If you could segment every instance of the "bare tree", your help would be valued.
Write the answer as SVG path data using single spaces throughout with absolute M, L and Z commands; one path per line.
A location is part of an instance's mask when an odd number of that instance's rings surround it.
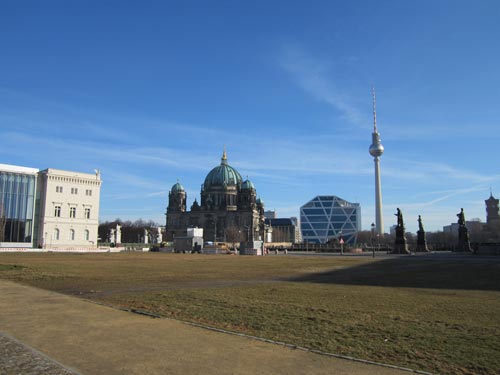
M 357 244 L 360 245 L 371 245 L 374 239 L 373 240 L 374 234 L 370 231 L 365 231 L 367 230 L 363 231 L 358 231 L 357 234 Z
M 225 237 L 226 241 L 232 244 L 232 248 L 236 250 L 236 243 L 242 242 L 243 238 L 243 237 L 241 232 L 238 227 L 233 226 L 229 226 L 225 231 Z

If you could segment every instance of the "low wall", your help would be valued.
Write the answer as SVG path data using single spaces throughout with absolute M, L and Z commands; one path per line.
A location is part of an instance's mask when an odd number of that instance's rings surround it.
M 0 248 L 0 252 L 20 252 L 24 253 L 28 252 L 37 253 L 46 253 L 50 252 L 57 253 L 69 253 L 67 252 L 76 253 L 101 253 L 116 252 L 120 252 L 124 250 L 124 248 L 104 248 L 55 248 L 51 249 L 45 248 L 46 249 L 30 248 Z
M 204 254 L 227 254 L 228 252 L 227 250 L 220 248 L 204 248 L 200 251 Z

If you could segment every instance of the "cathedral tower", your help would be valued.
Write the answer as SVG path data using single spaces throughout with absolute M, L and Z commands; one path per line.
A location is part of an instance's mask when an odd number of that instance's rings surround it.
M 169 194 L 169 201 L 168 210 L 172 212 L 186 212 L 186 193 L 182 185 L 178 182 L 173 185 Z

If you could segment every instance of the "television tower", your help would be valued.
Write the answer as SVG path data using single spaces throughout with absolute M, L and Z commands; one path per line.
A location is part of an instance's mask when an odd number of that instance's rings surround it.
M 383 224 L 382 209 L 381 177 L 380 176 L 380 156 L 384 153 L 384 148 L 380 140 L 380 136 L 377 130 L 376 117 L 376 105 L 375 90 L 372 85 L 373 110 L 373 114 L 374 128 L 372 135 L 372 144 L 370 145 L 369 152 L 374 158 L 375 168 L 375 194 L 376 216 L 375 220 L 376 226 L 376 233 L 380 235 L 384 234 Z

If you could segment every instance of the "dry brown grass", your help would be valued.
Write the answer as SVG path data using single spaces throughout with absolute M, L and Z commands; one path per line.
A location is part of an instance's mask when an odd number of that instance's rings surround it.
M 500 374 L 500 258 L 442 257 L 409 257 L 380 260 L 367 257 L 258 257 L 190 255 L 147 253 L 114 254 L 0 254 L 0 277 L 56 291 L 80 296 L 118 306 L 146 310 L 160 315 L 192 321 L 331 352 L 442 373 L 455 374 Z

